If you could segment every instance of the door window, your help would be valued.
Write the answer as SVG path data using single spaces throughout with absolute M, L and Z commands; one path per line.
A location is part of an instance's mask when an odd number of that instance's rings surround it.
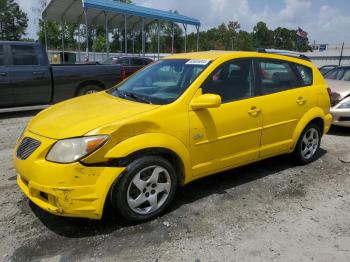
M 4 46 L 2 45 L 0 45 L 0 66 L 4 66 L 5 64 L 5 59 Z
M 341 80 L 346 81 L 350 81 L 350 69 L 347 69 L 344 73 Z
M 202 87 L 202 93 L 204 94 L 208 93 L 220 95 L 223 103 L 246 98 L 252 97 L 254 94 L 254 85 L 253 76 L 252 63 L 250 59 L 243 60 L 234 60 L 224 64 L 215 70 L 205 82 Z
M 290 63 L 286 62 L 264 60 L 259 62 L 258 65 L 260 77 L 261 82 L 262 94 L 269 94 L 295 88 L 300 86 L 297 76 L 294 72 Z
M 121 58 L 117 60 L 119 61 L 118 62 L 120 65 L 127 66 L 129 65 L 129 58 Z
M 38 65 L 38 59 L 35 48 L 32 46 L 16 45 L 12 45 L 11 47 L 12 53 L 13 65 Z
M 344 73 L 344 69 L 342 68 L 337 68 L 335 69 L 334 69 L 326 73 L 324 77 L 327 79 L 338 80 L 340 80 L 342 77 Z

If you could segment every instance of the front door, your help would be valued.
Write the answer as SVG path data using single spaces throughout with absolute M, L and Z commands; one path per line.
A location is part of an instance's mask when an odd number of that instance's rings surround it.
M 305 66 L 277 60 L 269 59 L 257 60 L 257 70 L 260 81 L 262 110 L 263 114 L 263 126 L 261 144 L 261 157 L 264 158 L 291 150 L 293 143 L 292 137 L 297 125 L 301 119 L 310 108 L 317 103 L 316 91 L 312 88 L 312 70 Z
M 13 97 L 9 80 L 9 74 L 6 51 L 7 47 L 6 45 L 0 44 L 0 95 L 0 108 L 3 107 L 7 107 L 12 105 L 13 103 Z
M 225 63 L 216 69 L 209 77 L 197 92 L 196 96 L 208 93 L 220 95 L 222 100 L 222 104 L 219 108 L 207 109 L 202 109 L 189 112 L 190 122 L 191 155 L 192 157 L 193 175 L 198 177 L 203 176 L 225 169 L 254 161 L 259 158 L 259 150 L 261 135 L 262 118 L 261 109 L 259 98 L 255 97 L 255 85 L 252 62 L 249 58 L 229 61 Z
M 13 44 L 11 47 L 11 52 L 12 62 L 9 68 L 11 88 L 14 96 L 14 106 L 21 106 L 43 104 L 49 103 L 51 99 L 51 76 L 47 62 L 45 65 L 41 64 L 43 59 L 39 56 L 39 52 L 34 45 L 19 45 Z

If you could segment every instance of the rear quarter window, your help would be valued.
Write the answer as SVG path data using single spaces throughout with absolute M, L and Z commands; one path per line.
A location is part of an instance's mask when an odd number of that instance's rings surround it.
M 296 67 L 297 70 L 300 76 L 303 86 L 309 86 L 313 84 L 313 78 L 312 69 L 306 66 L 301 65 L 297 64 Z

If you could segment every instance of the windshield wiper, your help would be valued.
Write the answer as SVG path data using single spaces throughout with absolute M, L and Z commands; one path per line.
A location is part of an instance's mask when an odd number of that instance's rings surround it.
M 128 92 L 123 90 L 119 90 L 117 89 L 115 90 L 119 93 L 118 94 L 122 95 L 122 99 L 123 98 L 129 97 L 137 101 L 145 103 L 151 104 L 153 103 L 149 100 L 145 98 L 134 93 Z

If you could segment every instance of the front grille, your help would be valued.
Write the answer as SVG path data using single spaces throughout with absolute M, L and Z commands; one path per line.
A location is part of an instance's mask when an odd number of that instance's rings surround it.
M 25 137 L 22 141 L 17 150 L 16 154 L 19 159 L 24 160 L 26 159 L 40 146 L 41 142 L 37 140 L 27 137 Z

